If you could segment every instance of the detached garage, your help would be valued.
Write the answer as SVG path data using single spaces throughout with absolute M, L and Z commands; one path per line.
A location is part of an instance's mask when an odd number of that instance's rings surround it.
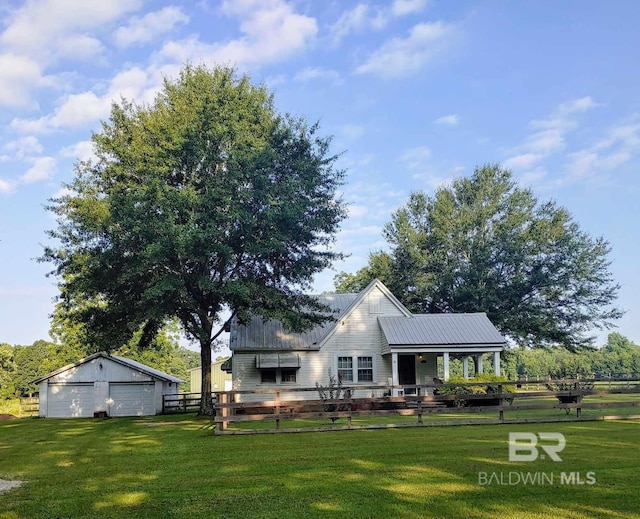
M 39 417 L 92 417 L 97 415 L 118 416 L 141 416 L 161 414 L 163 395 L 178 394 L 178 386 L 183 380 L 135 361 L 103 352 L 99 352 L 84 359 L 55 371 L 35 381 L 39 386 Z

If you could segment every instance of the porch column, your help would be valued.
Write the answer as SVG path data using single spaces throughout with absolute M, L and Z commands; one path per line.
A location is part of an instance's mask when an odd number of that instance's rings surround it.
M 468 360 L 469 360 L 468 356 L 464 356 L 462 360 L 463 364 L 463 375 L 464 379 L 468 379 L 469 377 L 469 371 Z
M 478 354 L 476 355 L 477 367 L 477 374 L 482 374 L 483 372 L 483 358 L 482 354 Z
M 395 386 L 399 385 L 398 364 L 398 354 L 396 353 L 392 353 L 392 385 Z
M 443 378 L 446 383 L 449 379 L 449 352 L 444 352 L 443 355 Z
M 494 351 L 494 362 L 493 360 L 494 366 L 494 371 L 496 376 L 500 376 L 500 352 L 496 351 L 495 353 Z

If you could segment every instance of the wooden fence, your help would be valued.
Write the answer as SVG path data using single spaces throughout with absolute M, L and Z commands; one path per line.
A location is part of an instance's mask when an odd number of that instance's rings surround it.
M 168 395 L 163 395 L 162 412 L 164 414 L 170 414 L 183 413 L 198 412 L 200 406 L 202 393 L 180 393 L 182 394 Z M 214 402 L 216 401 L 216 393 L 212 393 L 212 397 Z
M 243 434 L 293 432 L 437 425 L 462 425 L 482 423 L 520 423 L 554 421 L 559 419 L 539 416 L 505 420 L 504 411 L 522 411 L 564 409 L 567 416 L 575 409 L 575 420 L 596 419 L 582 417 L 582 409 L 640 407 L 640 399 L 606 402 L 583 402 L 584 396 L 640 394 L 640 379 L 620 379 L 580 380 L 522 380 L 499 382 L 481 382 L 461 384 L 439 384 L 390 387 L 372 386 L 345 387 L 344 397 L 324 400 L 299 399 L 300 395 L 310 392 L 318 393 L 318 388 L 219 392 L 216 407 L 216 434 Z M 425 415 L 479 413 L 495 412 L 495 418 L 484 420 L 462 420 L 442 422 L 424 421 Z M 374 423 L 355 426 L 352 422 L 354 417 L 400 416 L 415 416 L 415 421 L 402 423 Z M 283 422 L 295 419 L 327 419 L 327 425 L 301 428 L 283 427 Z M 229 424 L 251 421 L 272 421 L 274 426 L 267 429 L 229 429 Z M 355 391 L 378 391 L 382 389 L 387 396 L 367 398 L 354 398 Z M 484 395 L 474 393 L 478 388 L 489 389 Z M 346 425 L 335 425 L 338 419 L 346 419 Z M 640 415 L 631 415 L 626 418 L 640 419 Z M 540 401 L 545 398 L 551 401 Z
M 39 397 L 35 396 L 36 397 L 21 397 L 19 403 L 19 417 L 38 416 L 39 406 Z

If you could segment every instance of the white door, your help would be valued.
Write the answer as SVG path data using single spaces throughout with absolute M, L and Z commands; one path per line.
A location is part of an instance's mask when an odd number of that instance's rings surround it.
M 109 412 L 109 416 L 137 416 L 156 415 L 155 402 L 155 384 L 114 383 L 110 383 L 109 390 L 110 401 Z
M 47 403 L 47 417 L 92 417 L 94 410 L 94 388 L 93 384 L 69 384 L 59 385 L 53 384 L 48 386 Z

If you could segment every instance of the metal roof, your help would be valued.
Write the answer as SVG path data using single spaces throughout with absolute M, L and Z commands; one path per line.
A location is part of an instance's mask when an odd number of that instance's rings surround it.
M 457 345 L 461 346 L 478 345 L 503 345 L 507 342 L 484 313 L 456 314 L 421 314 L 410 317 L 378 317 L 378 321 L 389 345 Z
M 280 321 L 273 320 L 263 321 L 261 317 L 255 315 L 247 325 L 240 325 L 235 318 L 231 324 L 230 348 L 235 351 L 240 350 L 319 350 L 319 342 L 331 328 L 335 321 L 328 321 L 304 333 L 287 332 Z M 332 316 L 336 319 L 342 317 L 354 301 L 358 298 L 359 294 L 325 294 L 316 297 L 319 302 L 330 307 Z
M 181 383 L 186 381 L 179 378 L 155 369 L 141 363 L 122 357 L 111 355 L 106 352 L 97 352 L 72 364 L 70 364 L 32 381 L 32 383 L 37 384 L 70 369 L 71 369 L 100 357 L 112 360 L 136 370 L 147 374 L 158 379 L 170 382 Z

